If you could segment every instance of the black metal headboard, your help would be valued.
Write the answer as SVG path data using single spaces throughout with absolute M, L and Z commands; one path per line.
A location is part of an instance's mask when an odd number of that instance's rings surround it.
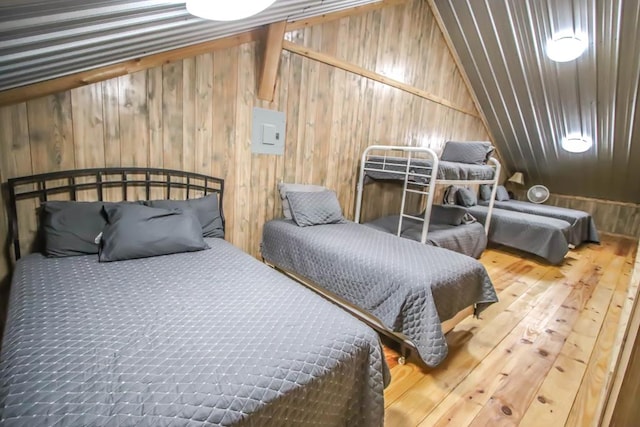
M 222 206 L 224 187 L 224 179 L 184 171 L 153 168 L 127 167 L 115 167 L 62 171 L 8 179 L 8 206 L 10 239 L 13 243 L 16 260 L 20 258 L 20 250 L 17 202 L 21 200 L 32 199 L 38 199 L 41 203 L 47 201 L 52 194 L 67 194 L 70 200 L 76 200 L 80 191 L 96 191 L 95 195 L 96 201 L 103 201 L 105 189 L 121 188 L 122 200 L 126 201 L 128 196 L 128 189 L 135 188 L 144 189 L 144 200 L 149 200 L 153 189 L 162 189 L 166 199 L 170 199 L 173 191 L 179 190 L 188 199 L 198 193 L 208 194 L 217 193 L 219 198 L 219 206 L 223 227 L 225 223 Z

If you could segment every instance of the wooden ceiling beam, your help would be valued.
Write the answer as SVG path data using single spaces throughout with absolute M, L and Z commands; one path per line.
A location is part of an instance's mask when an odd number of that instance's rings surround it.
M 273 101 L 274 94 L 279 66 L 280 62 L 285 31 L 287 25 L 286 21 L 282 21 L 270 24 L 267 30 L 262 65 L 262 69 L 258 92 L 258 98 L 269 102 Z
M 468 110 L 449 101 L 443 98 L 408 84 L 390 78 L 383 75 L 323 53 L 315 51 L 310 49 L 285 40 L 283 43 L 283 49 L 322 63 L 347 71 L 401 90 L 471 116 L 475 117 L 479 117 L 477 112 Z

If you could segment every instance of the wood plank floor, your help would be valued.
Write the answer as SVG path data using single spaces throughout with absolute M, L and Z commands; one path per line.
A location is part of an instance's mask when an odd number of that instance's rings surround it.
M 551 266 L 505 249 L 487 250 L 481 259 L 499 292 L 500 302 L 483 312 L 480 319 L 467 318 L 448 334 L 449 356 L 438 368 L 430 369 L 411 359 L 404 366 L 393 363 L 397 354 L 390 349 L 385 349 L 391 364 L 392 381 L 385 391 L 385 427 L 464 425 L 586 426 L 593 421 L 611 357 L 621 312 L 626 298 L 636 253 L 637 241 L 605 236 L 601 245 L 587 244 L 571 251 L 561 266 Z

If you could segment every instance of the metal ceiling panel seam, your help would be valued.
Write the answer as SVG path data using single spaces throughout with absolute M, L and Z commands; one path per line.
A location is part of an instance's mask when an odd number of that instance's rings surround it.
M 207 21 L 190 15 L 186 10 L 183 2 L 164 0 L 117 0 L 113 1 L 97 0 L 82 1 L 76 0 L 27 0 L 3 2 L 0 6 L 0 90 L 5 90 L 167 51 L 248 31 L 273 22 L 307 18 L 366 4 L 379 2 L 381 0 L 278 0 L 265 11 L 246 19 L 230 22 L 219 22 Z
M 434 0 L 446 28 L 485 115 L 497 146 L 510 170 L 524 172 L 527 185 L 544 184 L 555 193 L 634 203 L 640 203 L 640 122 L 638 118 L 640 81 L 640 3 L 620 0 L 524 0 L 516 2 L 484 0 Z M 546 56 L 546 43 L 553 35 L 564 31 L 586 33 L 589 38 L 588 48 L 579 58 L 570 62 L 553 62 Z M 567 152 L 560 148 L 562 138 L 574 134 L 583 134 L 591 138 L 595 144 L 586 152 L 577 154 Z

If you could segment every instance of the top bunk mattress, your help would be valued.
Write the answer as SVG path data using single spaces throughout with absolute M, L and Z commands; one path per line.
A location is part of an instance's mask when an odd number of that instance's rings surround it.
M 501 201 L 495 200 L 494 207 L 507 210 L 537 215 L 566 221 L 572 226 L 568 238 L 568 242 L 576 246 L 584 242 L 600 242 L 598 232 L 592 217 L 589 213 L 578 210 L 560 207 L 515 200 Z M 484 206 L 488 206 L 489 201 L 478 201 Z
M 461 310 L 475 304 L 477 313 L 498 300 L 491 281 L 483 265 L 471 257 L 388 234 L 363 225 L 348 221 L 344 223 L 299 227 L 291 220 L 273 220 L 266 223 L 263 230 L 262 253 L 265 260 L 285 270 L 295 273 L 332 292 L 380 320 L 388 329 L 405 334 L 415 345 L 422 360 L 429 366 L 437 366 L 447 355 L 447 345 L 440 323 L 452 317 Z
M 2 350 L 0 400 L 0 417 L 5 425 L 161 425 L 184 426 L 226 425 L 282 425 L 284 419 L 297 426 L 321 423 L 335 425 L 383 425 L 383 379 L 386 368 L 376 332 L 331 304 L 221 239 L 207 239 L 210 250 L 101 264 L 96 255 L 51 259 L 35 253 L 18 260 L 12 284 L 9 315 Z
M 482 165 L 462 163 L 443 161 L 439 161 L 437 180 L 493 180 L 494 176 L 495 168 L 489 165 Z M 377 156 L 369 156 L 365 164 L 365 171 L 366 177 L 376 180 L 403 180 L 407 165 L 407 158 L 401 157 Z M 410 179 L 415 182 L 422 183 L 427 183 L 432 172 L 433 160 L 425 159 L 412 158 L 409 167 Z

